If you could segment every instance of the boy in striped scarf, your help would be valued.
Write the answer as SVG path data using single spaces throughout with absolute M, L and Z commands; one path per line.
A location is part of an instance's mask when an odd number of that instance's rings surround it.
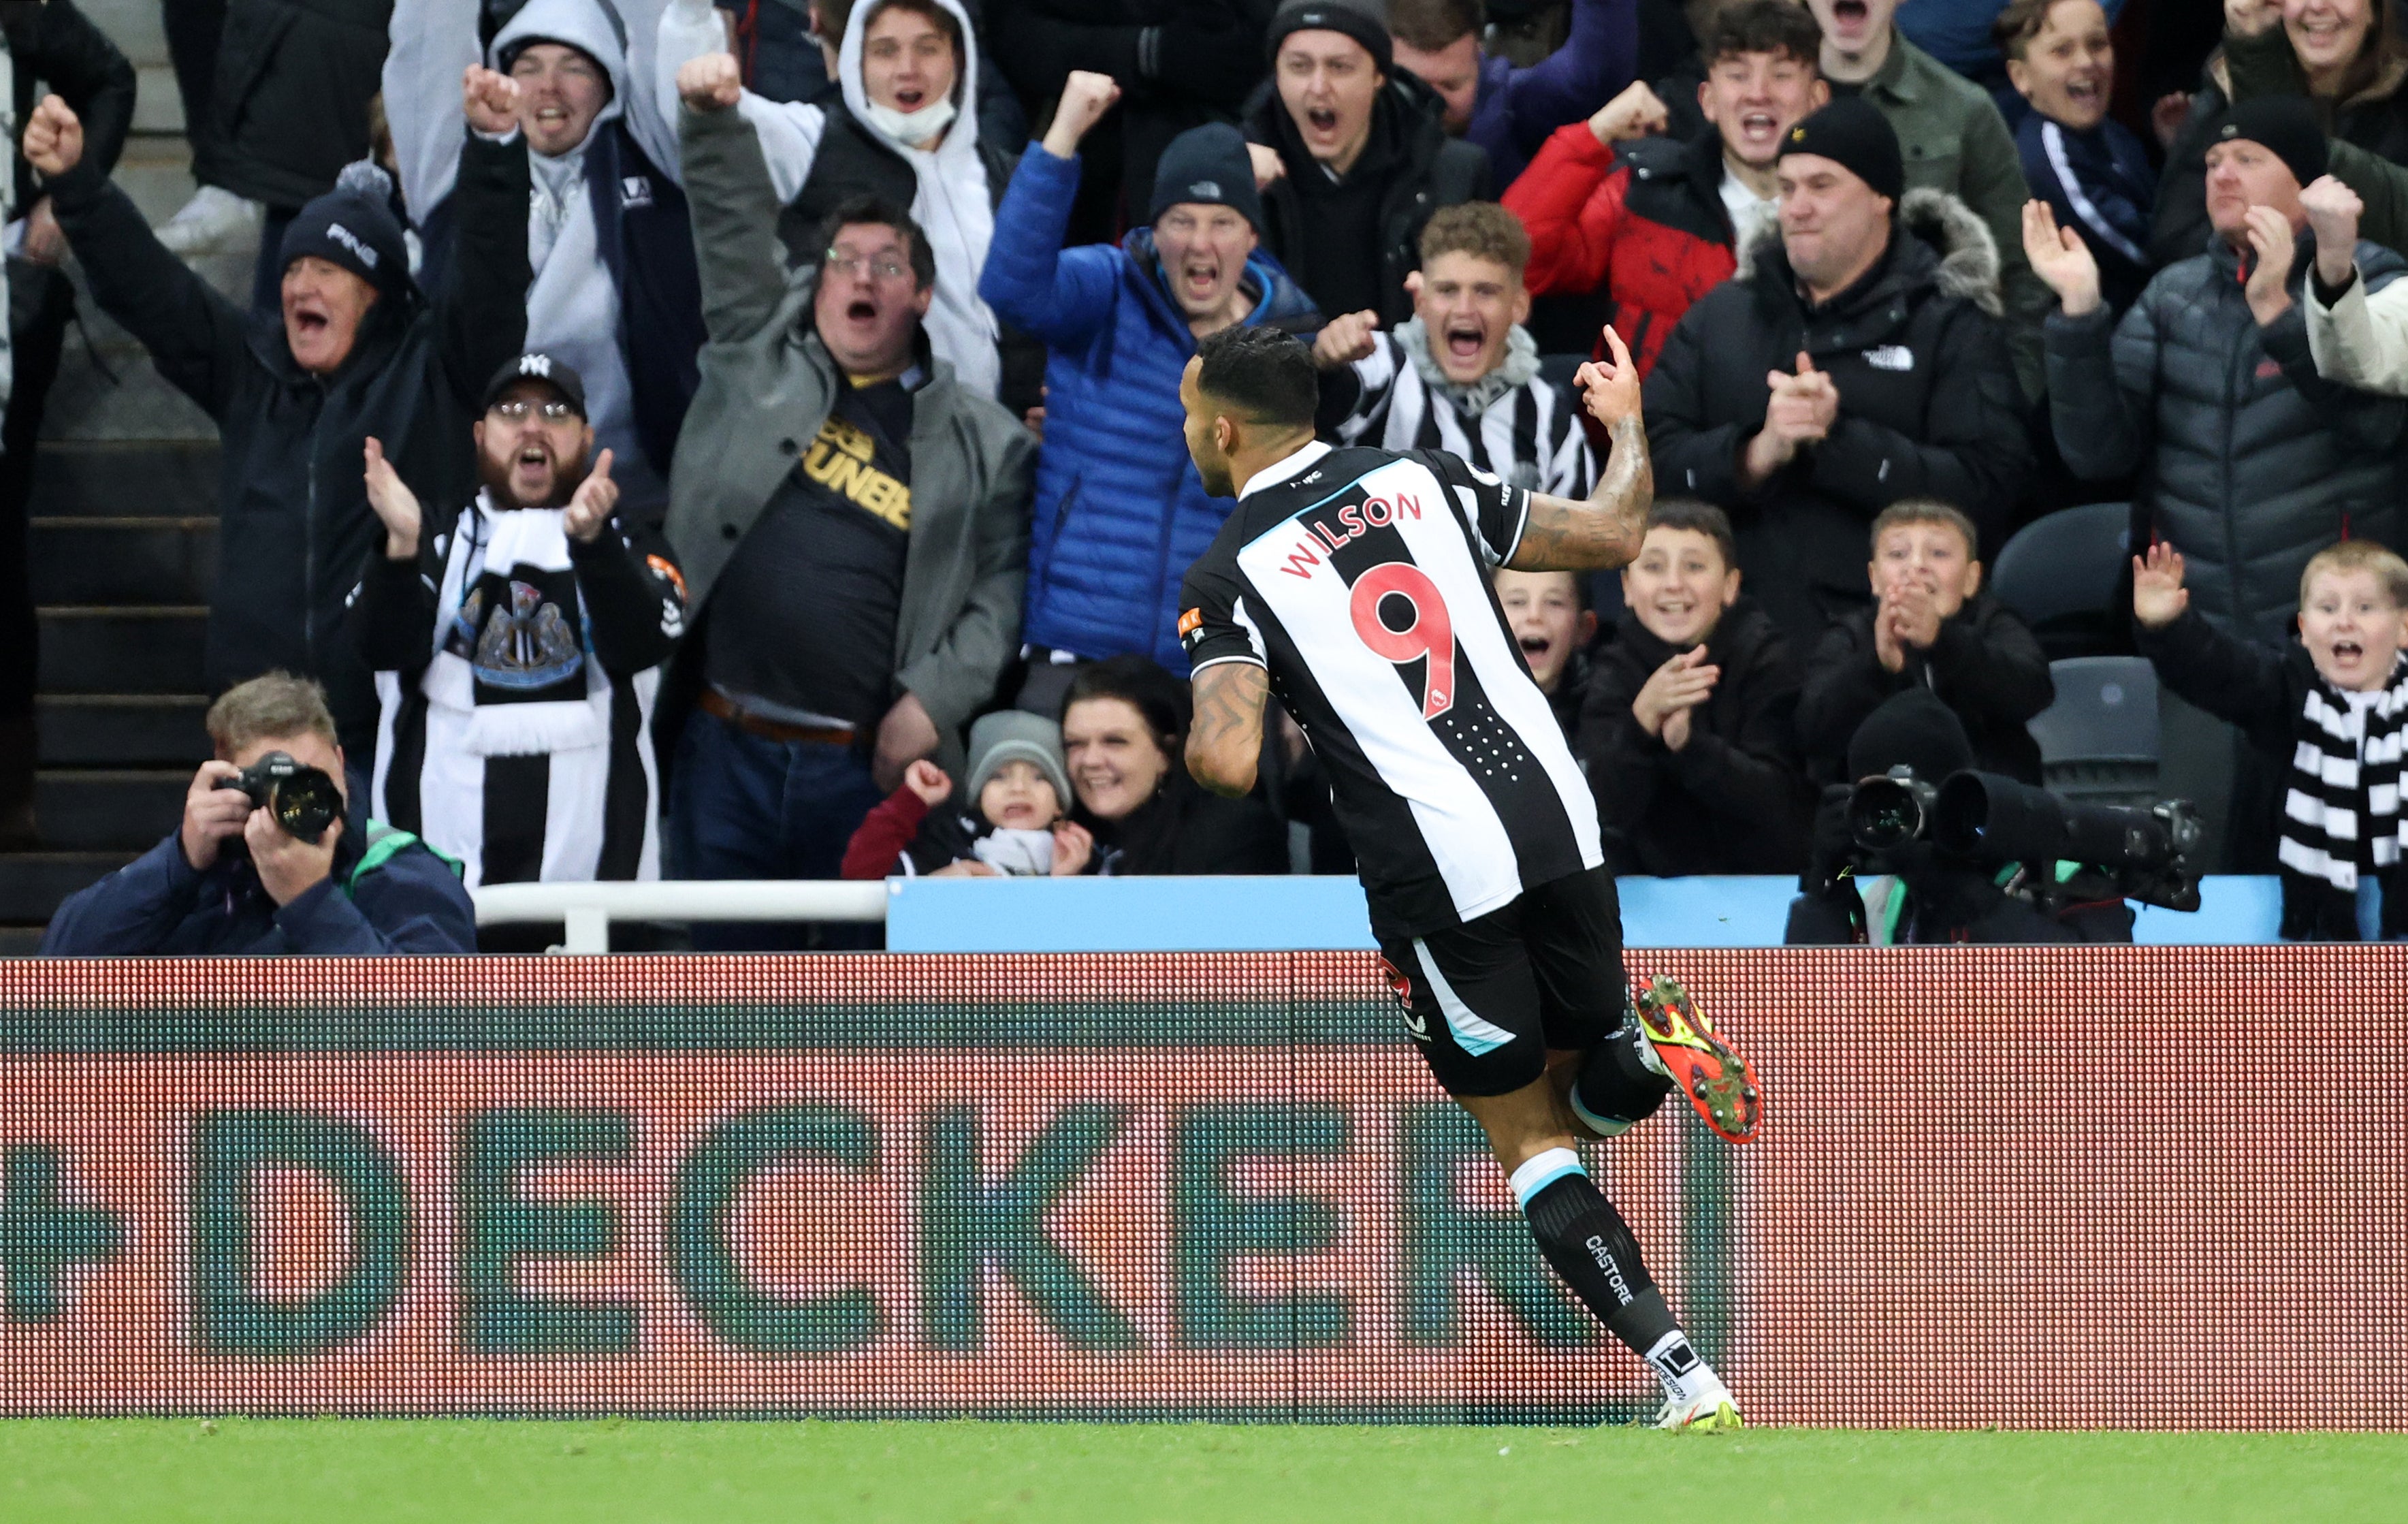
M 2373 941 L 2408 939 L 2408 877 L 2402 874 L 2403 824 L 2400 798 L 2403 737 L 2408 737 L 2408 560 L 2373 541 L 2350 539 L 2316 554 L 2302 571 L 2298 645 L 2278 649 L 2224 634 L 2189 609 L 2181 554 L 2162 542 L 2134 559 L 2134 609 L 2141 646 L 2166 684 L 2189 701 L 2238 726 L 2277 770 L 2287 769 L 2276 824 L 2283 899 L 2280 936 L 2286 941 Z

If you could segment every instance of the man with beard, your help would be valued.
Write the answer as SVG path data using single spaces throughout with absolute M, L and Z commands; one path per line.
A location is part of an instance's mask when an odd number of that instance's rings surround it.
M 1227 516 L 1206 493 L 1175 432 L 1184 416 L 1177 399 L 1178 378 L 1200 338 L 1227 326 L 1267 323 L 1307 331 L 1321 321 L 1311 301 L 1256 243 L 1262 214 L 1244 142 L 1228 124 L 1197 126 L 1172 139 L 1159 158 L 1149 223 L 1118 244 L 1062 248 L 1082 177 L 1081 140 L 1122 95 L 1109 77 L 1072 72 L 1046 137 L 1023 157 L 1001 209 L 982 294 L 1007 319 L 1048 343 L 1048 393 L 1025 631 L 1039 665 L 1024 703 L 1048 712 L 1068 674 L 1045 682 L 1047 666 L 1126 654 L 1146 655 L 1175 673 L 1186 668 L 1174 623 L 1179 581 Z
M 1402 323 L 1413 310 L 1404 279 L 1418 264 L 1417 237 L 1439 208 L 1490 195 L 1488 157 L 1471 143 L 1446 136 L 1440 97 L 1416 76 L 1395 67 L 1383 0 L 1284 0 L 1268 31 L 1275 90 L 1266 93 L 1243 122 L 1264 183 L 1262 240 L 1325 312 L 1374 311 L 1384 323 Z
M 775 229 L 781 197 L 734 81 L 708 56 L 682 70 L 681 159 L 695 210 L 709 343 L 683 434 L 667 531 L 686 578 L 696 635 L 679 669 L 697 709 L 677 740 L 670 801 L 671 870 L 696 879 L 838 878 L 851 835 L 918 758 L 959 768 L 961 727 L 987 703 L 1018 641 L 1033 440 L 1019 420 L 956 375 L 922 326 L 936 298 L 937 252 L 915 220 L 896 204 L 866 195 L 838 206 L 810 243 L 820 253 L 789 269 Z M 733 937 L 697 927 L 696 944 L 729 951 Z
M 382 710 L 371 784 L 374 812 L 463 863 L 466 884 L 658 878 L 659 782 L 649 728 L 661 670 L 684 625 L 683 587 L 666 543 L 656 532 L 614 519 L 619 494 L 608 448 L 589 461 L 595 439 L 582 377 L 562 359 L 538 351 L 506 365 L 487 387 L 483 416 L 473 424 L 482 490 L 465 508 L 428 515 L 372 436 L 365 444 L 366 495 L 385 532 L 382 552 L 369 556 L 351 607 L 351 629 L 376 678 Z

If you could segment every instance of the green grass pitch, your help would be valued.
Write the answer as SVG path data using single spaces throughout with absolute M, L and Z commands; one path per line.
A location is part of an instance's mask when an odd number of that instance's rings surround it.
M 2383 1519 L 2408 1517 L 2408 1437 L 2395 1435 L 1752 1431 L 1734 1436 L 1670 1436 L 1623 1430 L 945 1423 L 558 1422 L 155 1419 L 0 1421 L 0 1521 L 50 1524 L 747 1524 L 753 1520 L 969 1521 L 1722 1521 L 1994 1520 L 2003 1524 L 2131 1524 L 2138 1520 Z

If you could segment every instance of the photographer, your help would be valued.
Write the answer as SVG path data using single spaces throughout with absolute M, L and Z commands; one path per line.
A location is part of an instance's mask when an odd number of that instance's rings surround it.
M 50 922 L 38 952 L 44 956 L 466 954 L 475 950 L 474 909 L 454 868 L 410 835 L 370 821 L 355 826 L 345 808 L 344 758 L 322 687 L 278 671 L 238 684 L 213 703 L 205 720 L 218 755 L 195 773 L 179 828 L 140 858 L 66 900 Z M 270 797 L 265 779 L 249 770 L 278 753 L 297 768 Z M 334 813 L 312 840 L 294 833 L 314 806 Z
M 2134 913 L 2105 876 L 2078 871 L 2068 879 L 2066 863 L 2048 864 L 2064 886 L 2082 896 L 2050 909 L 2029 891 L 2028 865 L 1987 863 L 1948 854 L 1921 833 L 1878 852 L 1864 849 L 1851 833 L 1848 804 L 1856 789 L 1840 784 L 1826 789 L 1815 823 L 1812 859 L 1792 907 L 1784 942 L 1789 945 L 2092 942 L 2130 942 Z M 1850 740 L 1847 776 L 1860 781 L 1878 779 L 1903 766 L 1922 784 L 1934 784 L 1973 766 L 1973 750 L 1957 716 L 1929 689 L 1905 689 L 1874 710 Z M 2054 883 L 2050 901 L 2068 899 Z

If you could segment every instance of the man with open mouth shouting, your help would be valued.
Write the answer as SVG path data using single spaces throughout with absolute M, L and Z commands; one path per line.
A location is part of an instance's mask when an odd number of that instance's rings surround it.
M 1584 496 L 1596 471 L 1570 376 L 1584 357 L 1561 356 L 1543 362 L 1523 323 L 1531 304 L 1523 281 L 1530 242 L 1512 212 L 1493 203 L 1476 202 L 1446 208 L 1431 219 L 1419 240 L 1423 267 L 1407 278 L 1415 304 L 1414 316 L 1388 334 L 1376 330 L 1375 314 L 1365 310 L 1337 318 L 1316 338 L 1313 354 L 1322 381 L 1321 431 L 1349 444 L 1369 443 L 1388 449 L 1441 448 L 1518 486 L 1570 498 Z
M 1174 625 L 1181 578 L 1219 530 L 1227 510 L 1206 493 L 1182 442 L 1178 379 L 1200 338 L 1228 326 L 1268 323 L 1307 332 L 1322 321 L 1312 303 L 1257 243 L 1263 214 L 1245 142 L 1226 123 L 1195 127 L 1171 139 L 1159 159 L 1149 225 L 1133 230 L 1119 244 L 1062 248 L 1082 178 L 1079 143 L 1121 96 L 1109 77 L 1073 71 L 1046 137 L 1024 154 L 1001 209 L 981 293 L 1006 320 L 1044 338 L 1048 348 L 1045 438 L 1039 462 L 1025 639 L 1047 656 L 1097 658 L 1134 653 L 1181 673 L 1187 664 Z M 1047 710 L 1044 678 L 1058 663 L 1040 662 L 1023 702 Z
M 683 586 L 666 542 L 649 517 L 623 511 L 611 449 L 597 447 L 584 379 L 561 357 L 537 351 L 506 364 L 486 387 L 483 413 L 472 426 L 482 489 L 466 506 L 422 502 L 371 438 L 366 444 L 365 484 L 386 535 L 381 553 L 368 556 L 351 609 L 351 628 L 377 679 L 383 711 L 371 781 L 372 812 L 461 863 L 466 884 L 658 878 L 659 782 L 650 729 L 662 668 L 684 627 Z
M 1428 218 L 1441 208 L 1490 195 L 1488 158 L 1478 147 L 1445 135 L 1442 100 L 1416 76 L 1395 66 L 1383 0 L 1284 0 L 1268 29 L 1274 86 L 1245 117 L 1246 137 L 1254 145 L 1265 206 L 1263 241 L 1326 313 L 1374 310 L 1383 323 L 1402 323 L 1412 311 L 1404 279 L 1418 264 L 1417 238 Z

